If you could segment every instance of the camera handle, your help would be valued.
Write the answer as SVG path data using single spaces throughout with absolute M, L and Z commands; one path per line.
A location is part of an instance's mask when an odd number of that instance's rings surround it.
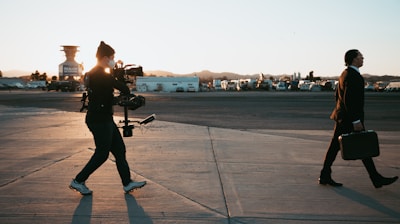
M 123 119 L 124 126 L 122 127 L 123 129 L 123 137 L 131 137 L 133 134 L 134 125 L 129 125 L 130 121 L 131 122 L 128 118 L 128 107 L 126 106 L 124 106 L 124 121 Z M 120 122 L 121 124 L 121 121 Z
M 154 121 L 156 119 L 156 115 L 154 114 L 152 114 L 145 118 L 140 121 L 133 121 L 129 120 L 128 115 L 128 107 L 126 106 L 124 106 L 124 120 L 119 121 L 119 123 L 123 123 L 124 125 L 123 127 L 122 125 L 123 133 L 123 137 L 132 137 L 133 135 L 133 129 L 136 127 L 133 125 L 128 123 L 136 122 L 140 125 L 145 125 L 149 123 Z

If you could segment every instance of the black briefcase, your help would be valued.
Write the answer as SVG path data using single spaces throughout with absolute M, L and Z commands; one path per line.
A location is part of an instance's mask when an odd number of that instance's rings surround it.
M 341 155 L 344 160 L 352 160 L 363 159 L 371 157 L 375 157 L 379 156 L 380 152 L 379 147 L 378 137 L 375 131 L 371 130 L 367 130 L 369 131 L 354 132 L 346 134 L 343 134 L 340 136 L 338 138 L 340 145 Z

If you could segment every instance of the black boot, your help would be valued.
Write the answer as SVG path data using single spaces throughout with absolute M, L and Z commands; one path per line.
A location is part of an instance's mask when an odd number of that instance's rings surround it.
M 375 188 L 380 188 L 385 185 L 389 185 L 395 182 L 398 178 L 398 176 L 392 177 L 386 178 L 388 177 L 379 176 L 381 177 L 375 178 L 377 177 L 373 178 L 371 176 L 371 179 Z
M 319 181 L 319 184 L 324 185 L 329 185 L 335 187 L 339 187 L 344 185 L 341 183 L 335 182 L 331 177 L 331 169 L 329 168 L 325 168 L 321 170 L 321 172 L 320 177 L 318 181 Z
M 366 158 L 368 159 L 363 159 L 362 161 L 367 170 L 371 180 L 375 188 L 380 188 L 385 185 L 389 185 L 395 182 L 398 178 L 398 176 L 388 178 L 383 176 L 377 172 L 376 168 L 372 159 L 373 158 Z

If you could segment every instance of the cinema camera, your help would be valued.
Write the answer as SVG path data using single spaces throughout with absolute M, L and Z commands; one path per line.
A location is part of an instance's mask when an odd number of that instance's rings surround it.
M 133 64 L 124 65 L 122 61 L 120 60 L 117 61 L 112 73 L 115 79 L 128 84 L 129 83 L 133 83 L 133 81 L 134 77 L 141 76 L 143 76 L 143 71 L 142 66 Z
M 123 137 L 129 137 L 133 136 L 134 125 L 129 124 L 135 122 L 141 125 L 145 125 L 155 120 L 155 113 L 149 116 L 140 121 L 133 121 L 129 120 L 128 115 L 128 110 L 135 110 L 145 105 L 145 98 L 140 95 L 129 94 L 129 95 L 120 94 L 120 95 L 114 97 L 114 105 L 118 105 L 124 108 L 124 120 L 122 120 L 118 123 L 123 123 L 122 130 L 123 128 Z M 112 71 L 112 74 L 115 79 L 128 85 L 133 83 L 134 77 L 139 76 L 143 76 L 143 72 L 142 67 L 131 64 L 124 66 L 122 61 L 118 61 L 115 67 Z M 86 100 L 87 96 L 84 92 L 81 100 L 82 104 L 81 112 L 85 109 L 87 109 Z

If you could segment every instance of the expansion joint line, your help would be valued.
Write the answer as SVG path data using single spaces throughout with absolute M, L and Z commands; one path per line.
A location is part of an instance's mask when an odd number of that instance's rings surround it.
M 61 158 L 54 160 L 49 163 L 42 166 L 29 172 L 25 174 L 23 174 L 5 183 L 1 184 L 0 183 L 0 188 L 4 187 L 8 185 L 24 178 L 30 176 L 30 175 L 38 172 L 44 170 L 44 169 L 54 165 L 67 159 L 78 153 L 84 151 L 82 150 L 78 152 L 70 155 L 67 155 Z
M 232 223 L 231 222 L 230 214 L 229 209 L 227 203 L 226 194 L 224 188 L 223 182 L 222 181 L 221 174 L 218 163 L 215 150 L 214 147 L 214 142 L 210 131 L 210 127 L 208 125 L 207 127 L 208 132 L 210 139 L 211 147 L 213 154 L 213 156 L 217 171 L 219 180 L 222 193 L 225 206 L 227 216 L 228 220 L 228 224 Z

